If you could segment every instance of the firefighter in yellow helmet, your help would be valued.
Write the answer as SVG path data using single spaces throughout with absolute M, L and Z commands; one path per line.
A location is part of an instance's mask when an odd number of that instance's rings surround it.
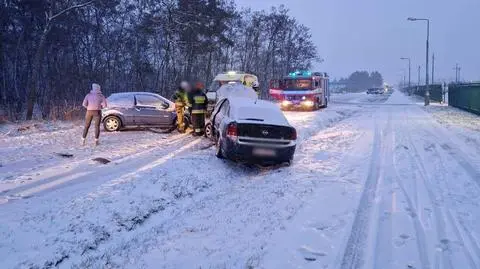
M 195 136 L 200 136 L 204 134 L 205 122 L 205 117 L 207 110 L 208 101 L 207 97 L 204 92 L 204 84 L 200 82 L 197 82 L 194 87 L 192 92 L 188 95 L 189 99 L 189 103 L 191 106 L 191 119 L 194 131 L 193 134 Z
M 175 104 L 177 119 L 178 131 L 182 133 L 184 133 L 186 129 L 186 128 L 184 120 L 185 106 L 186 108 L 189 104 L 187 94 L 188 96 L 188 91 L 190 91 L 190 85 L 187 81 L 182 81 L 179 86 L 177 90 L 174 94 L 172 98 Z

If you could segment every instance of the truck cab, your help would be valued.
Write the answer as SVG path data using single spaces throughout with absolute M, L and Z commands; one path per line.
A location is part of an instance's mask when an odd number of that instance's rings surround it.
M 270 81 L 270 88 L 269 92 L 270 96 L 280 104 L 282 110 L 317 110 L 328 106 L 330 96 L 329 85 L 329 78 L 326 73 L 305 71 L 297 71 L 289 74 L 283 78 Z

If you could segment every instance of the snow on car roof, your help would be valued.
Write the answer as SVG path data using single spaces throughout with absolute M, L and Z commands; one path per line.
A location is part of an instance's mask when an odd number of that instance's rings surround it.
M 250 121 L 261 122 L 264 124 L 280 125 L 285 126 L 291 126 L 288 122 L 283 113 L 277 105 L 271 102 L 263 100 L 247 98 L 237 97 L 230 97 L 228 99 L 230 103 L 230 116 L 238 121 Z
M 134 95 L 146 95 L 159 96 L 161 95 L 151 92 L 119 92 L 117 93 L 113 93 L 108 97 L 117 96 Z
M 231 97 L 237 97 L 253 99 L 254 100 L 258 98 L 257 94 L 252 88 L 244 86 L 243 84 L 239 83 L 232 83 L 230 84 L 226 84 L 221 86 L 217 91 L 218 100 Z

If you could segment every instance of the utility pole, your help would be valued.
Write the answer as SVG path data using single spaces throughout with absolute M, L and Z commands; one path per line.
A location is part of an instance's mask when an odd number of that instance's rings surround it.
M 399 59 L 404 60 L 408 60 L 409 67 L 408 70 L 408 86 L 410 89 L 411 85 L 411 60 L 408 56 L 408 58 L 406 57 L 402 57 Z
M 418 69 L 418 82 L 417 86 L 420 86 L 421 80 L 421 67 L 419 64 Z
M 432 72 L 431 83 L 433 86 L 434 82 L 434 78 L 435 64 L 435 55 L 433 52 L 432 57 Z
M 454 68 L 455 72 L 455 82 L 458 83 L 459 83 L 460 77 L 460 72 L 461 68 L 459 67 L 458 62 Z
M 425 106 L 427 106 L 430 104 L 430 100 L 429 81 L 429 47 L 430 27 L 430 20 L 425 18 L 416 18 L 410 17 L 406 20 L 411 21 L 426 21 L 427 23 L 427 27 L 426 46 L 426 81 L 425 100 Z

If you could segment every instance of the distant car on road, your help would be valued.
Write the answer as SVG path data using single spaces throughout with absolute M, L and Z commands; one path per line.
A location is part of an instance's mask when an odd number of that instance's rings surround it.
M 176 126 L 176 121 L 175 104 L 167 99 L 157 94 L 145 92 L 124 92 L 113 94 L 107 98 L 107 108 L 102 110 L 102 121 L 105 130 L 111 132 L 120 130 L 124 128 L 133 127 L 150 127 L 166 129 L 170 131 L 174 130 Z
M 277 105 L 271 102 L 256 99 L 233 97 L 228 97 L 218 101 L 213 112 L 209 123 L 212 128 L 212 134 L 211 139 L 216 142 L 216 156 L 219 158 L 226 158 L 243 162 L 269 164 L 284 163 L 290 164 L 295 153 L 297 136 L 296 129 L 290 125 L 280 109 Z
M 371 88 L 367 90 L 367 94 L 381 94 L 385 93 L 385 92 L 384 88 Z

